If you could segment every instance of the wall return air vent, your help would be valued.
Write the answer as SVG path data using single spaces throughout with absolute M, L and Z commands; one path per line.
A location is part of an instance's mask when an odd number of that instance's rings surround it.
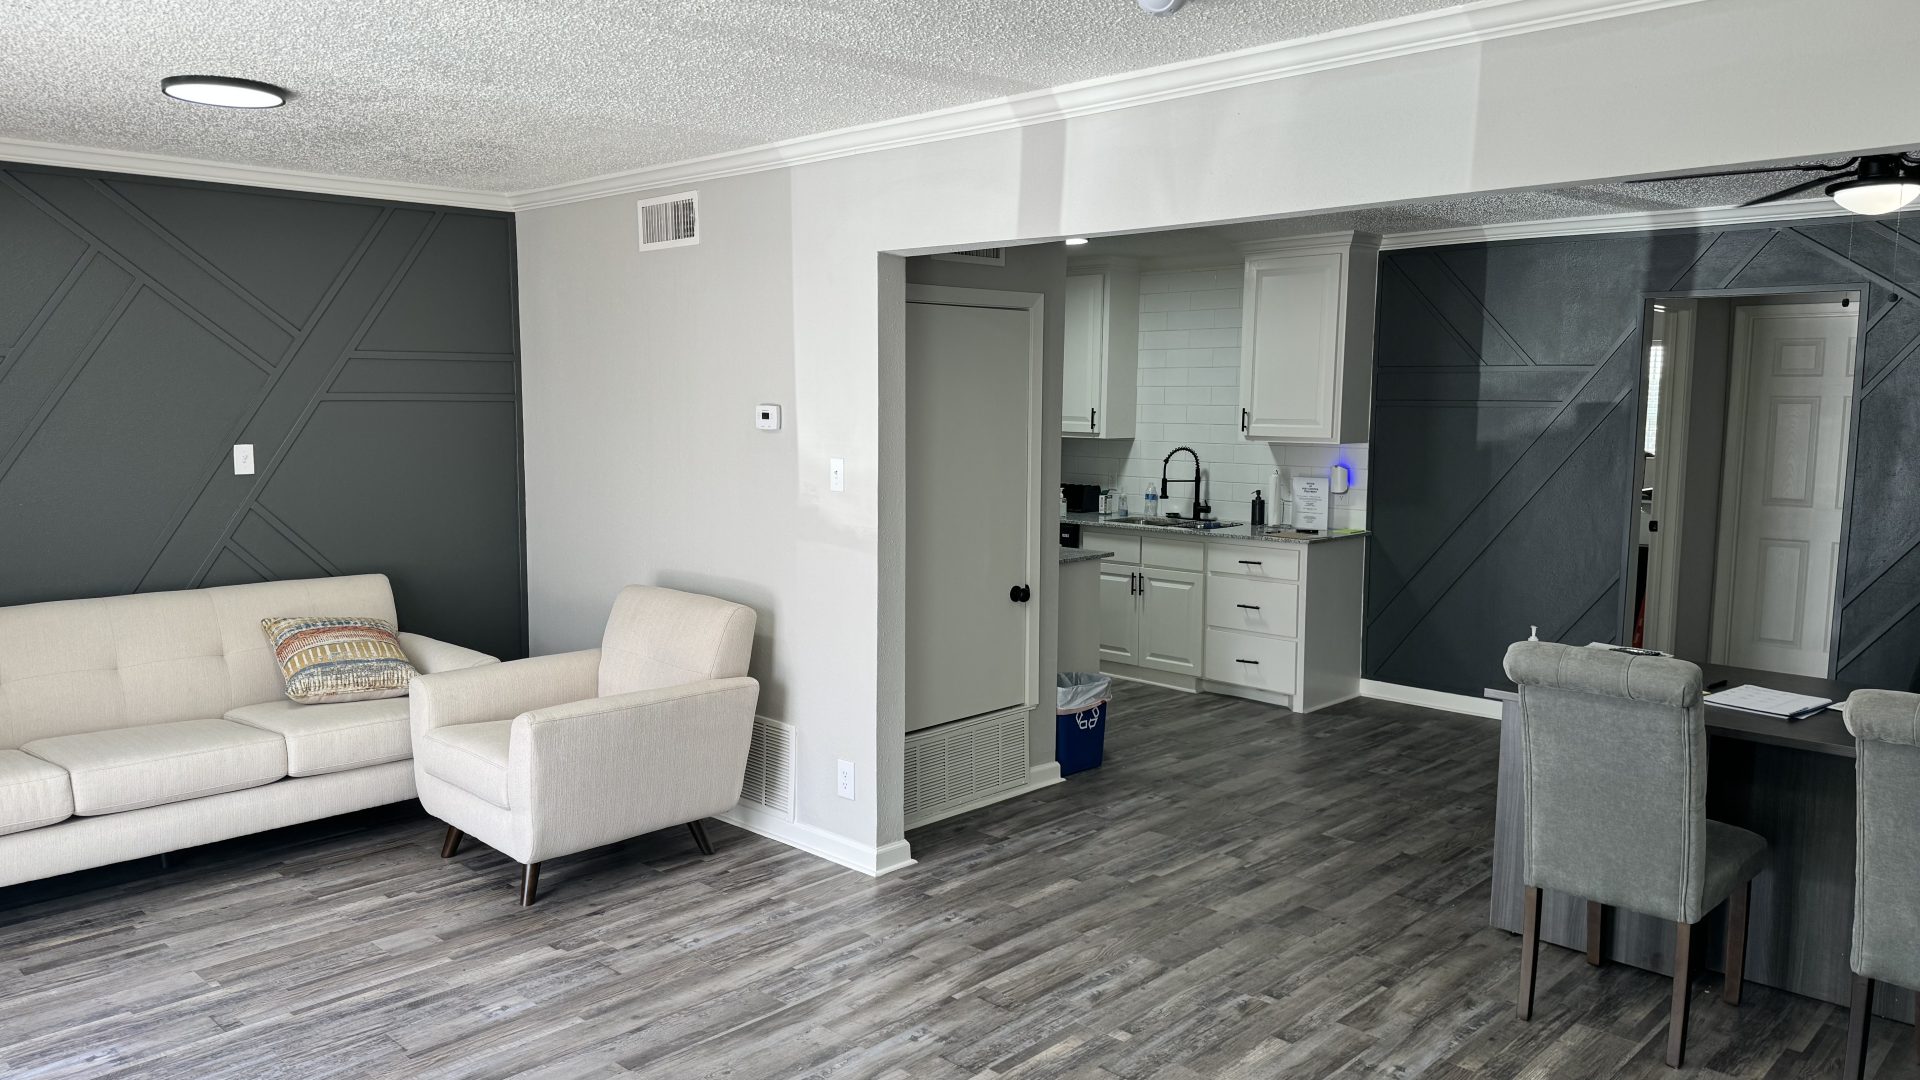
M 698 244 L 698 192 L 684 192 L 671 195 L 641 200 L 638 204 L 639 224 L 639 248 L 644 251 Z
M 756 716 L 754 723 L 742 790 L 742 801 L 753 804 L 785 820 L 794 820 L 795 729 L 788 724 Z

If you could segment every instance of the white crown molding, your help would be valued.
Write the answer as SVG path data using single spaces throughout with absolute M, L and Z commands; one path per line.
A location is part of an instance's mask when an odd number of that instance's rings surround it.
M 1564 237 L 1683 228 L 1709 228 L 1778 221 L 1853 217 L 1828 197 L 1747 207 L 1686 209 L 1646 212 L 1630 212 L 1501 224 L 1480 225 L 1385 235 L 1380 246 L 1384 250 L 1498 241 Z
M 1306 251 L 1333 250 L 1345 250 L 1355 248 L 1378 248 L 1382 246 L 1382 237 L 1358 231 L 1342 231 L 1242 242 L 1234 246 L 1247 258 Z
M 515 203 L 507 194 L 438 187 L 399 181 L 378 180 L 124 151 L 109 150 L 0 138 L 0 160 L 276 189 L 320 193 L 389 201 L 413 202 L 512 212 Z
M 524 210 L 706 181 L 889 149 L 1011 129 L 1235 88 L 1294 76 L 1692 4 L 1701 0 L 1485 0 L 1460 6 L 1269 45 L 688 160 L 620 172 L 513 194 L 514 209 Z

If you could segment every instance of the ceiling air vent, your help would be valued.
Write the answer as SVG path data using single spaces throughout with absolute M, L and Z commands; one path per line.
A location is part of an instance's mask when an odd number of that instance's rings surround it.
M 698 244 L 697 217 L 698 192 L 685 192 L 672 195 L 642 200 L 638 203 L 639 221 L 639 246 L 642 251 Z
M 993 247 L 946 253 L 935 254 L 930 257 L 938 260 L 1000 266 L 1005 266 L 1005 249 L 1001 247 Z

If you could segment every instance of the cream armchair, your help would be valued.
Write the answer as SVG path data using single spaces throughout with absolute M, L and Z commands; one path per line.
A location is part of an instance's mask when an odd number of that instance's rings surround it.
M 455 855 L 463 835 L 471 835 L 524 865 L 521 903 L 534 903 L 541 862 L 671 826 L 687 824 L 703 854 L 713 853 L 700 819 L 730 809 L 740 798 L 759 684 L 746 675 L 756 617 L 753 609 L 713 598 L 658 588 L 629 586 L 616 598 L 600 648 L 419 677 L 411 685 L 410 713 L 418 794 L 427 811 L 449 824 L 441 856 Z

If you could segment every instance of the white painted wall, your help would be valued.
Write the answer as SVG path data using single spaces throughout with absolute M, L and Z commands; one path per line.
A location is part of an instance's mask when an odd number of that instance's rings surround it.
M 1274 469 L 1281 470 L 1281 492 L 1288 492 L 1293 474 L 1328 477 L 1334 463 L 1348 465 L 1353 479 L 1350 492 L 1333 496 L 1329 523 L 1335 528 L 1366 528 L 1367 445 L 1300 446 L 1243 440 L 1239 427 L 1240 326 L 1243 301 L 1242 268 L 1232 265 L 1215 268 L 1144 272 L 1140 278 L 1141 304 L 1139 339 L 1136 436 L 1130 440 L 1062 438 L 1061 479 L 1066 482 L 1092 483 L 1127 493 L 1129 512 L 1141 513 L 1144 493 L 1157 490 L 1166 455 L 1179 445 L 1194 449 L 1210 482 L 1209 500 L 1217 519 L 1246 522 L 1253 491 L 1266 489 L 1269 523 L 1287 523 L 1286 506 L 1271 504 Z M 1184 454 L 1167 471 L 1171 479 L 1191 476 L 1191 464 Z M 1182 510 L 1192 487 L 1181 482 L 1168 488 Z
M 705 589 L 755 605 L 763 619 L 754 671 L 769 682 L 762 710 L 799 728 L 799 842 L 822 836 L 880 859 L 898 855 L 903 517 L 880 494 L 901 477 L 901 261 L 880 255 L 1033 238 L 1182 226 L 1710 165 L 1920 144 L 1920 117 L 1903 102 L 1917 15 L 1909 0 L 1705 0 L 1700 3 L 1308 73 L 1116 111 L 704 182 L 700 246 L 640 256 L 634 250 L 634 195 L 618 195 L 519 215 L 532 638 L 539 651 L 592 643 L 618 584 L 655 581 Z M 788 430 L 772 437 L 752 430 L 747 411 L 760 399 L 789 404 Z M 832 795 L 835 758 L 859 765 L 862 797 L 850 803 Z M 1845 100 L 1785 72 L 1847 71 Z M 826 459 L 848 459 L 848 491 L 826 491 Z

